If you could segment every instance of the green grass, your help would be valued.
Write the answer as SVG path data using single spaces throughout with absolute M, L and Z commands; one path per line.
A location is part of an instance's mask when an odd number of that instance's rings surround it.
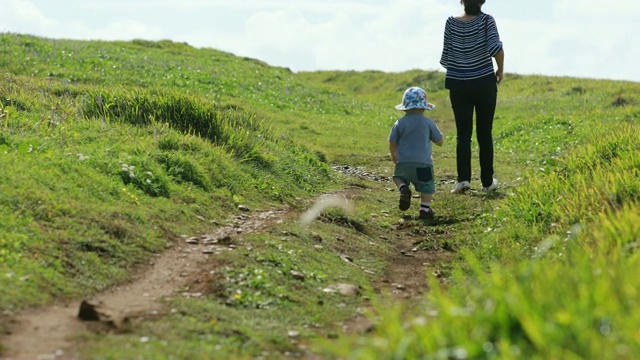
M 465 255 L 454 272 L 453 284 L 430 294 L 418 317 L 407 317 L 397 313 L 385 317 L 374 337 L 347 339 L 343 347 L 332 345 L 325 347 L 331 357 L 396 359 L 401 358 L 601 358 L 605 357 L 634 358 L 638 353 L 637 316 L 633 305 L 640 299 L 634 274 L 638 272 L 638 187 L 640 135 L 637 125 L 638 84 L 622 84 L 599 82 L 600 86 L 590 84 L 590 90 L 575 91 L 574 79 L 554 79 L 554 89 L 537 97 L 535 103 L 545 104 L 532 109 L 534 104 L 511 100 L 522 96 L 512 90 L 520 81 L 534 87 L 538 78 L 517 78 L 501 87 L 499 114 L 496 124 L 498 167 L 506 197 L 484 207 L 468 199 L 460 200 L 484 214 L 470 222 L 471 230 L 464 232 L 460 252 Z M 441 289 L 434 280 L 432 289 Z
M 494 133 L 497 175 L 502 187 L 495 195 L 474 191 L 464 197 L 448 194 L 455 178 L 455 127 L 442 73 L 414 70 L 401 73 L 363 72 L 314 72 L 297 74 L 255 60 L 169 41 L 112 42 L 55 40 L 15 34 L 0 34 L 0 271 L 0 309 L 7 312 L 91 294 L 127 279 L 131 270 L 184 234 L 204 233 L 213 225 L 198 218 L 224 223 L 244 204 L 254 209 L 289 208 L 290 214 L 264 233 L 245 235 L 236 251 L 203 266 L 204 281 L 197 283 L 202 298 L 170 300 L 162 317 L 134 320 L 128 334 L 85 333 L 80 340 L 86 358 L 263 358 L 302 357 L 309 349 L 328 358 L 378 359 L 525 358 L 636 358 L 640 354 L 637 311 L 639 214 L 640 85 L 636 83 L 509 74 L 501 85 Z M 384 178 L 392 173 L 386 136 L 400 113 L 394 110 L 406 86 L 424 86 L 437 109 L 429 114 L 446 134 L 445 146 L 434 151 L 437 192 L 434 199 L 438 220 L 431 224 L 401 217 L 392 183 L 337 174 L 330 166 L 345 164 Z M 423 301 L 395 306 L 371 288 L 385 270 L 395 240 L 406 237 L 427 251 L 457 254 L 455 261 L 440 265 L 445 277 L 431 280 L 430 291 Z M 332 209 L 306 229 L 296 219 L 321 193 L 346 191 L 357 211 L 351 215 Z M 345 335 L 342 324 L 360 312 L 377 321 L 376 331 L 368 335 Z M 362 286 L 365 296 L 348 298 L 322 290 L 339 282 Z M 474 147 L 474 190 L 478 189 L 477 151 Z M 304 281 L 292 276 L 292 271 L 304 274 Z
M 4 170 L 0 176 L 0 201 L 5 246 L 1 250 L 3 272 L 11 275 L 1 278 L 3 288 L 11 288 L 13 292 L 0 295 L 0 306 L 10 309 L 62 295 L 76 295 L 102 289 L 126 276 L 126 269 L 163 248 L 168 236 L 205 229 L 203 225 L 192 222 L 193 217 L 218 218 L 241 203 L 251 206 L 289 200 L 308 191 L 316 191 L 332 180 L 328 165 L 302 146 L 278 136 L 249 112 L 230 109 L 220 109 L 195 97 L 176 93 L 148 93 L 140 91 L 110 91 L 95 87 L 66 85 L 6 74 L 0 92 L 5 102 L 0 145 Z M 41 291 L 43 296 L 32 296 L 35 291 Z

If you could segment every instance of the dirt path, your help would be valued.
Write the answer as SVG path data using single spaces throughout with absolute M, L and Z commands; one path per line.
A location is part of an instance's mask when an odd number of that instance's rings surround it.
M 162 308 L 161 299 L 175 295 L 194 278 L 201 276 L 199 265 L 211 255 L 233 250 L 233 246 L 230 242 L 236 236 L 262 230 L 266 224 L 280 220 L 284 211 L 269 211 L 260 213 L 237 216 L 233 223 L 218 228 L 206 235 L 178 239 L 175 245 L 150 260 L 150 264 L 134 273 L 130 282 L 110 289 L 93 297 L 92 302 L 101 302 L 100 309 L 112 317 L 118 323 L 128 317 L 135 317 L 154 314 Z M 74 354 L 72 348 L 74 336 L 87 328 L 87 323 L 82 321 L 78 317 L 80 306 L 83 298 L 55 305 L 29 310 L 3 319 L 8 329 L 8 334 L 1 336 L 0 340 L 7 350 L 2 360 L 61 359 L 79 359 L 78 354 Z M 197 294 L 182 293 L 183 296 L 197 296 Z
M 248 213 L 235 217 L 232 223 L 222 226 L 205 235 L 178 238 L 172 247 L 151 259 L 149 265 L 137 270 L 130 282 L 112 288 L 93 297 L 91 301 L 119 326 L 125 318 L 152 317 L 163 311 L 163 299 L 174 296 L 200 296 L 196 293 L 185 292 L 184 288 L 203 276 L 201 264 L 212 255 L 234 250 L 233 237 L 263 230 L 273 223 L 282 221 L 289 213 L 285 210 Z M 78 316 L 82 298 L 64 303 L 25 311 L 15 315 L 4 317 L 3 322 L 7 323 L 8 333 L 0 337 L 0 341 L 7 349 L 4 360 L 51 359 L 81 359 L 73 350 L 74 337 L 89 327 L 93 322 L 81 321 Z M 374 286 L 381 293 L 390 294 L 397 299 L 411 299 L 421 295 L 428 289 L 427 273 L 439 274 L 438 264 L 451 258 L 447 253 L 418 250 L 415 246 L 420 237 L 414 237 L 401 227 L 393 240 L 396 247 L 390 259 L 388 270 Z M 368 320 L 355 317 L 350 323 L 356 333 L 372 325 Z M 408 226 L 423 226 L 414 224 Z

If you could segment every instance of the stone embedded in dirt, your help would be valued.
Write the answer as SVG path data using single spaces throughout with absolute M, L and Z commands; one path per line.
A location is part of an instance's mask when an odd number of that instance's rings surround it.
M 186 243 L 190 244 L 195 245 L 199 244 L 199 240 L 197 238 L 193 237 L 186 239 Z
M 245 205 L 238 205 L 238 210 L 247 212 L 251 211 L 249 207 Z
M 347 262 L 353 262 L 353 260 L 350 256 L 343 254 L 340 255 L 341 259 L 342 259 Z
M 78 316 L 82 321 L 97 321 L 116 328 L 121 328 L 130 320 L 125 316 L 124 316 L 119 312 L 113 309 L 108 308 L 102 301 L 90 299 L 88 300 L 83 300 L 80 305 Z
M 215 238 L 211 235 L 206 235 L 202 237 L 201 240 L 203 244 L 208 245 L 218 243 L 219 239 Z
M 184 292 L 180 294 L 186 298 L 199 298 L 203 296 L 203 294 L 201 293 L 196 293 Z
M 300 280 L 304 280 L 305 279 L 305 275 L 301 272 L 295 270 L 291 270 L 290 273 L 294 279 Z
M 366 172 L 361 169 L 357 168 L 353 168 L 347 165 L 340 165 L 332 167 L 337 171 L 349 175 L 354 175 L 364 179 L 382 182 L 391 182 L 391 177 L 382 175 L 373 174 Z M 396 188 L 388 188 L 394 190 Z
M 216 247 L 210 247 L 205 249 L 201 252 L 204 254 L 211 255 L 209 254 L 214 254 L 216 249 L 214 248 Z
M 233 242 L 233 238 L 229 235 L 226 235 L 218 239 L 217 240 L 217 241 L 219 244 L 228 245 L 232 243 Z
M 336 284 L 332 285 L 322 290 L 325 292 L 332 293 L 338 293 L 344 296 L 353 297 L 361 294 L 361 290 L 358 286 L 350 284 L 338 283 L 340 284 Z

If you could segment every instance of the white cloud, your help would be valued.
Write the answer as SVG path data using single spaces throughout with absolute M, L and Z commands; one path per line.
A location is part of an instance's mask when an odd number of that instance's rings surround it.
M 232 52 L 263 59 L 275 65 L 288 66 L 296 70 L 333 69 L 350 70 L 379 69 L 387 71 L 396 71 L 415 68 L 437 68 L 442 44 L 442 33 L 446 17 L 444 8 L 436 1 L 424 1 L 422 6 L 415 8 L 415 2 L 408 0 L 396 0 L 377 5 L 373 3 L 341 3 L 335 6 L 328 7 L 313 3 L 304 6 L 300 3 L 286 8 L 264 9 L 249 16 L 243 24 L 242 32 L 226 43 L 224 37 L 212 41 Z
M 3 23 L 0 28 L 0 30 L 18 33 L 41 34 L 49 28 L 56 26 L 56 21 L 48 18 L 42 13 L 38 7 L 27 1 L 13 0 L 2 0 L 0 3 L 3 15 L 2 17 Z
M 262 60 L 273 65 L 288 67 L 295 71 L 324 69 L 401 71 L 418 68 L 427 70 L 442 69 L 439 64 L 444 24 L 447 17 L 463 11 L 457 0 L 424 0 L 418 3 L 411 0 L 248 0 L 240 2 L 235 0 L 95 0 L 91 1 L 69 0 L 0 0 L 3 17 L 0 31 L 24 33 L 57 38 L 120 40 L 142 38 L 151 40 L 168 39 L 187 42 L 197 47 L 209 47 Z M 640 56 L 640 42 L 635 38 L 640 29 L 636 16 L 640 11 L 640 4 L 633 0 L 615 0 L 603 5 L 600 1 L 540 0 L 534 3 L 515 3 L 511 0 L 489 0 L 485 6 L 486 11 L 495 15 L 506 52 L 505 71 L 515 73 L 622 79 L 640 81 L 640 68 L 636 64 Z

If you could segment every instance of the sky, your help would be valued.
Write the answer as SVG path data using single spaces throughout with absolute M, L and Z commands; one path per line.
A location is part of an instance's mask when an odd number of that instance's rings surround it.
M 0 0 L 0 32 L 27 34 L 58 39 L 103 40 L 169 40 L 186 43 L 199 48 L 212 48 L 263 61 L 274 66 L 286 67 L 294 71 L 341 70 L 398 72 L 415 69 L 444 71 L 439 62 L 442 49 L 444 25 L 448 16 L 462 14 L 463 8 L 457 0 L 118 0 Z M 505 53 L 505 74 L 560 76 L 601 79 L 640 81 L 640 0 L 539 0 L 533 1 L 511 0 L 486 0 L 483 11 L 495 17 Z

